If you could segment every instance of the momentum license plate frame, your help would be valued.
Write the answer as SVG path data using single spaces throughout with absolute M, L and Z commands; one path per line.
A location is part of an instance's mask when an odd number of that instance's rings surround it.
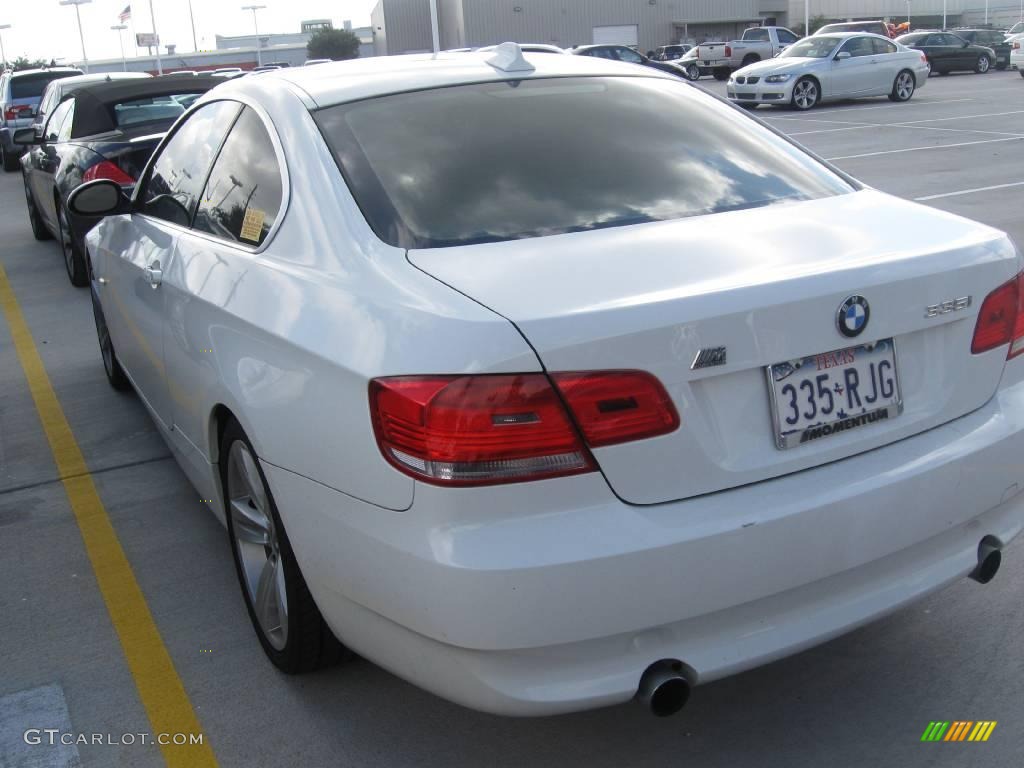
M 769 396 L 775 445 L 778 449 L 785 450 L 841 432 L 885 420 L 890 420 L 902 414 L 904 408 L 895 339 L 889 338 L 869 343 L 845 347 L 801 358 L 799 366 L 794 366 L 791 360 L 765 366 L 766 380 Z M 889 359 L 893 370 L 892 374 L 895 391 L 893 397 L 884 405 L 844 417 L 784 431 L 781 419 L 779 398 L 776 389 L 775 369 L 789 365 L 795 371 L 808 364 L 815 364 L 816 359 L 826 356 L 835 356 L 848 351 L 861 351 L 865 354 L 874 355 L 878 361 Z M 835 366 L 837 371 L 844 371 L 852 365 Z M 890 354 L 885 355 L 887 345 Z

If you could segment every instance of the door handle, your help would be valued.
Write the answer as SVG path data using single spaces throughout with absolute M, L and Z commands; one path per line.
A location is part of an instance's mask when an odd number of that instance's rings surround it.
M 159 260 L 155 260 L 143 270 L 147 281 L 154 290 L 162 283 L 162 272 Z

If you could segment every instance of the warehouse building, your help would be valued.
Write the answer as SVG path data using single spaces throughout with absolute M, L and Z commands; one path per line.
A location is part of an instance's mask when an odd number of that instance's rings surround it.
M 595 43 L 616 43 L 634 46 L 643 52 L 665 44 L 737 37 L 749 26 L 763 24 L 787 25 L 789 0 L 437 0 L 441 50 L 496 44 L 510 40 L 522 43 L 548 43 L 564 47 Z M 383 55 L 428 51 L 432 48 L 429 0 L 379 0 L 371 15 L 375 53 Z
M 896 22 L 903 22 L 910 18 L 912 28 L 938 28 L 942 26 L 944 8 L 947 27 L 980 25 L 986 22 L 994 26 L 1007 27 L 1021 20 L 1023 5 L 1017 0 L 910 0 L 849 0 L 810 0 L 810 16 L 823 16 L 830 21 L 879 19 Z M 805 10 L 805 0 L 789 0 L 789 18 L 794 26 L 802 26 Z

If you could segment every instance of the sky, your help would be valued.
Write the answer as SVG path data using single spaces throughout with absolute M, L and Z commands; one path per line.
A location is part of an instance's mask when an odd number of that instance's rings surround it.
M 198 50 L 215 49 L 215 35 L 253 34 L 253 13 L 241 10 L 242 5 L 266 5 L 256 14 L 260 33 L 299 32 L 301 20 L 328 18 L 339 28 L 347 18 L 357 27 L 369 25 L 370 12 L 377 0 L 191 0 Z M 0 30 L 0 40 L 8 60 L 24 55 L 32 59 L 64 59 L 68 63 L 82 59 L 74 6 L 60 6 L 58 0 L 0 0 L 0 25 L 10 24 L 12 28 Z M 120 58 L 118 35 L 123 35 L 126 56 L 135 53 L 133 32 L 151 32 L 149 0 L 131 0 L 131 19 L 125 22 L 130 27 L 121 34 L 109 27 L 120 23 L 118 17 L 130 0 L 94 0 L 80 7 L 86 54 L 90 60 Z M 177 44 L 179 52 L 194 51 L 189 14 L 189 0 L 151 0 L 162 43 Z

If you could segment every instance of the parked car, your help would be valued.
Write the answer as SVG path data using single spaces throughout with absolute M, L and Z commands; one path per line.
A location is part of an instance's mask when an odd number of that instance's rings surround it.
M 337 63 L 333 77 L 303 69 L 229 82 L 203 97 L 162 142 L 129 199 L 117 183 L 99 180 L 75 190 L 69 205 L 84 215 L 107 215 L 85 238 L 103 366 L 115 386 L 134 386 L 185 473 L 222 523 L 254 631 L 271 662 L 290 673 L 335 662 L 345 646 L 422 687 L 470 707 L 513 715 L 553 714 L 639 699 L 659 715 L 679 710 L 692 686 L 783 657 L 860 626 L 967 576 L 987 582 L 1024 521 L 1024 381 L 1020 257 L 1006 233 L 865 187 L 704 91 L 657 71 L 592 57 L 520 56 L 513 46 L 502 53 L 379 57 Z
M 695 47 L 688 44 L 672 44 L 674 45 L 661 46 L 655 49 L 651 58 L 656 61 L 675 61 L 680 59 L 687 53 Z
M 699 51 L 698 47 L 694 46 L 682 57 L 673 63 L 681 68 L 688 79 L 692 81 L 698 81 L 702 75 L 710 73 L 702 70 L 700 66 L 698 57 Z
M 1015 40 L 1012 44 L 1010 63 L 1012 67 L 1018 70 L 1022 77 L 1024 77 L 1024 43 L 1021 42 L 1024 37 L 1022 34 L 1021 39 Z
M 922 54 L 881 36 L 861 33 L 845 33 L 832 35 L 817 35 L 801 40 L 775 59 L 750 65 L 734 73 L 727 84 L 727 98 L 745 107 L 754 109 L 761 104 L 789 105 L 801 110 L 810 109 L 824 101 L 886 95 L 893 101 L 908 101 L 917 89 L 927 82 L 929 70 Z
M 982 74 L 989 72 L 996 60 L 996 54 L 991 48 L 972 44 L 955 34 L 948 32 L 917 32 L 899 37 L 896 42 L 911 48 L 922 51 L 927 58 L 933 72 L 944 75 L 956 71 L 972 71 Z
M 1024 33 L 1024 19 L 1015 24 L 1005 32 L 1006 36 L 1009 37 L 1020 34 Z
M 655 69 L 680 77 L 686 78 L 684 71 L 673 62 L 653 60 L 627 46 L 610 44 L 580 46 L 571 49 L 570 53 L 577 55 L 623 62 L 640 65 Z
M 48 115 L 63 98 L 79 88 L 85 85 L 118 80 L 151 78 L 150 74 L 143 72 L 114 72 L 110 73 L 98 73 L 86 74 L 62 78 L 50 81 L 46 86 L 42 94 L 32 126 L 37 130 L 37 135 L 41 136 Z
M 134 184 L 153 150 L 166 131 L 187 109 L 181 98 L 194 98 L 218 84 L 218 80 L 180 76 L 163 78 L 101 80 L 77 85 L 53 108 L 41 129 L 25 128 L 16 132 L 15 142 L 30 149 L 21 159 L 29 222 L 36 239 L 43 240 L 55 236 L 61 248 L 69 278 L 74 285 L 83 286 L 88 283 L 82 248 L 83 237 L 99 219 L 68 213 L 67 197 L 79 185 L 98 179 L 108 179 L 126 187 Z
M 83 74 L 80 69 L 68 67 L 15 71 L 7 71 L 0 73 L 0 163 L 5 171 L 14 171 L 20 167 L 18 161 L 21 149 L 13 143 L 13 135 L 15 131 L 32 125 L 34 115 L 45 87 L 53 80 Z
M 793 32 L 786 28 L 773 26 L 747 28 L 740 39 L 727 42 L 707 42 L 699 45 L 697 57 L 701 70 L 712 73 L 717 80 L 726 80 L 731 72 L 759 61 L 773 58 L 799 39 Z
M 995 55 L 994 67 L 999 70 L 1004 70 L 1010 65 L 1010 54 L 1012 47 L 1011 43 L 1007 42 L 1005 34 L 997 30 L 981 28 L 979 29 L 959 28 L 952 31 L 955 35 L 969 43 L 991 49 Z
M 879 20 L 868 20 L 864 21 L 844 22 L 827 24 L 819 28 L 814 34 L 817 35 L 829 35 L 856 32 L 862 32 L 876 34 L 885 37 L 891 37 L 891 30 L 890 25 L 883 21 Z

